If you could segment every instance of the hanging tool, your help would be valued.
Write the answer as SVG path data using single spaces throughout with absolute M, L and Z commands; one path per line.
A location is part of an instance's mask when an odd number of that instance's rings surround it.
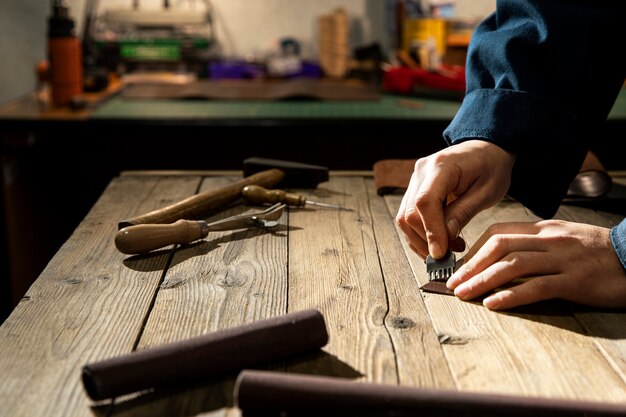
M 125 227 L 118 231 L 115 237 L 115 244 L 118 250 L 125 254 L 139 254 L 144 253 L 173 244 L 187 244 L 207 236 L 208 232 L 232 230 L 254 227 L 269 229 L 276 227 L 286 205 L 282 204 L 276 204 L 263 211 L 232 216 L 221 220 L 209 223 L 202 220 L 179 220 L 170 224 L 142 224 Z
M 248 185 L 243 188 L 242 193 L 243 199 L 248 203 L 253 204 L 276 203 L 284 203 L 290 206 L 299 207 L 303 207 L 307 205 L 312 205 L 320 207 L 349 211 L 353 210 L 336 205 L 307 200 L 305 196 L 274 189 L 270 190 L 257 185 Z

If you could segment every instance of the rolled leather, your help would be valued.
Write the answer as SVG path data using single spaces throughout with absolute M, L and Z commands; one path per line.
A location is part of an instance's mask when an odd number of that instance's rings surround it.
M 90 398 L 96 401 L 160 386 L 184 384 L 252 367 L 314 351 L 324 346 L 329 339 L 323 316 L 319 311 L 311 309 L 275 317 L 185 340 L 147 349 L 85 365 L 82 371 L 82 380 L 85 389 Z
M 382 416 L 407 417 L 411 416 L 440 417 L 522 417 L 593 417 L 626 416 L 626 405 L 567 400 L 465 392 L 357 382 L 340 378 L 245 370 L 238 376 L 235 386 L 234 398 L 244 417 L 257 416 Z

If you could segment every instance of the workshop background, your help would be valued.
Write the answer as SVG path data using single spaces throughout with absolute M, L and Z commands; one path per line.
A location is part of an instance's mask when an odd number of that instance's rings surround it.
M 378 40 L 388 53 L 393 35 L 390 31 L 388 1 L 384 0 L 270 0 L 254 1 L 212 0 L 217 40 L 223 49 L 224 54 L 231 57 L 245 57 L 267 47 L 278 38 L 285 36 L 295 37 L 302 43 L 304 55 L 315 59 L 316 49 L 316 20 L 318 16 L 337 7 L 344 7 L 353 21 L 351 29 L 351 45 L 359 45 Z M 38 0 L 2 0 L 0 6 L 0 72 L 6 76 L 0 77 L 0 104 L 33 90 L 36 82 L 35 64 L 46 57 L 46 22 L 50 12 L 50 2 Z M 455 15 L 460 18 L 484 17 L 495 9 L 495 0 L 456 0 L 455 5 Z M 70 0 L 70 12 L 75 19 L 79 37 L 82 26 L 85 0 Z M 129 7 L 131 0 L 101 0 L 98 9 Z M 159 7 L 163 2 L 156 0 L 143 0 L 140 7 Z M 205 7 L 199 0 L 196 7 Z
M 111 180 L 127 171 L 190 171 L 241 170 L 245 158 L 259 157 L 315 164 L 331 170 L 371 171 L 376 161 L 420 158 L 446 146 L 441 135 L 456 113 L 465 93 L 465 60 L 473 29 L 497 7 L 494 0 L 0 0 L 0 231 L 0 322 L 6 317 L 105 190 Z M 626 130 L 626 89 L 622 91 L 606 123 L 593 133 L 599 137 L 623 137 Z M 592 148 L 607 170 L 623 170 L 623 158 L 608 141 L 598 141 Z

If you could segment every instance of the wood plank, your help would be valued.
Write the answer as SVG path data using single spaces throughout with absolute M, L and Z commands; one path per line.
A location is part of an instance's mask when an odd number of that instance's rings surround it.
M 491 312 L 477 302 L 464 302 L 454 297 L 434 294 L 423 294 L 426 306 L 432 317 L 436 333 L 449 336 L 449 344 L 442 345 L 456 383 L 461 390 L 535 396 L 617 402 L 626 400 L 626 387 L 620 377 L 597 349 L 594 339 L 587 336 L 585 331 L 569 311 L 569 305 L 556 301 L 547 302 L 507 312 Z M 482 212 L 464 229 L 463 236 L 469 244 L 473 243 L 489 224 L 502 221 L 533 221 L 538 219 L 517 203 L 503 201 L 491 209 Z M 405 239 L 401 240 L 415 274 L 420 282 L 426 282 L 427 278 L 423 261 L 409 249 Z M 402 196 L 387 196 L 386 200 L 391 214 L 395 216 Z
M 389 307 L 385 320 L 385 324 L 391 338 L 396 356 L 399 381 L 400 385 L 432 388 L 451 389 L 455 388 L 453 379 L 437 335 L 433 329 L 433 324 L 420 293 L 416 281 L 393 224 L 394 219 L 390 215 L 383 197 L 377 195 L 373 180 L 369 179 L 365 182 L 379 258 L 385 284 Z
M 289 255 L 289 312 L 309 308 L 317 308 L 324 314 L 330 339 L 325 349 L 337 366 L 316 371 L 337 376 L 354 377 L 367 381 L 396 384 L 398 380 L 393 346 L 385 325 L 389 309 L 372 224 L 372 216 L 366 200 L 367 190 L 361 177 L 336 177 L 314 191 L 303 191 L 309 199 L 354 208 L 353 212 L 325 209 L 306 209 L 294 210 L 290 214 Z M 290 367 L 291 372 L 304 372 L 303 367 Z
M 189 178 L 163 179 L 147 178 L 118 178 L 113 181 L 80 225 L 47 266 L 11 315 L 0 328 L 0 402 L 3 414 L 18 416 L 92 416 L 91 403 L 84 391 L 80 379 L 82 365 L 110 356 L 131 352 L 150 306 L 168 257 L 167 253 L 130 263 L 115 248 L 113 241 L 119 219 L 163 206 L 164 201 L 180 199 L 194 193 L 200 180 Z
M 626 383 L 626 325 L 626 311 L 621 310 L 605 311 L 580 306 L 574 308 L 574 315 L 581 325 L 593 339 L 598 349 L 605 357 L 622 379 Z M 573 206 L 562 205 L 555 217 L 564 220 L 592 224 L 609 228 L 613 227 L 622 220 L 623 216 L 612 213 L 601 212 L 590 209 Z
M 286 313 L 287 309 L 287 211 L 280 220 L 282 225 L 274 232 L 268 232 L 258 229 L 218 232 L 211 232 L 207 238 L 195 244 L 177 248 L 156 297 L 154 305 L 137 349 L 143 349 L 169 342 L 180 340 Z M 213 415 L 237 415 L 238 411 L 232 409 L 233 404 L 232 395 L 234 382 L 231 376 L 193 387 L 181 387 L 181 391 L 132 398 L 115 405 L 113 416 L 156 416 L 193 415 L 209 412 Z M 213 216 L 211 220 L 260 209 L 241 205 L 232 207 Z M 203 180 L 201 192 L 233 181 L 237 178 L 214 177 Z

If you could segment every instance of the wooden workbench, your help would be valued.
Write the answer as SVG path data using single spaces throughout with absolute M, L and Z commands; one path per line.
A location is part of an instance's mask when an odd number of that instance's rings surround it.
M 86 363 L 262 319 L 312 307 L 324 313 L 330 337 L 323 354 L 284 364 L 270 365 L 270 369 L 315 373 L 390 384 L 492 393 L 626 403 L 626 311 L 600 311 L 554 300 L 507 312 L 490 312 L 477 302 L 464 302 L 450 296 L 422 293 L 417 286 L 427 280 L 422 260 L 408 250 L 393 221 L 401 196 L 380 197 L 375 192 L 372 177 L 364 173 L 334 175 L 317 189 L 304 191 L 313 199 L 354 208 L 353 212 L 330 210 L 291 210 L 283 215 L 278 231 L 249 230 L 211 233 L 207 239 L 185 247 L 163 249 L 149 255 L 128 257 L 118 252 L 113 243 L 117 221 L 167 205 L 200 191 L 231 181 L 236 177 L 208 176 L 198 172 L 183 174 L 135 175 L 129 172 L 113 180 L 88 215 L 48 265 L 0 329 L 0 416 L 138 416 L 239 415 L 232 402 L 233 375 L 179 390 L 134 396 L 96 404 L 90 402 L 80 382 L 81 367 Z M 489 223 L 503 221 L 529 221 L 537 219 L 517 203 L 505 201 L 474 219 L 462 234 L 472 243 Z M 622 216 L 573 207 L 562 207 L 557 217 L 608 226 L 616 224 Z M 238 205 L 213 216 L 217 219 L 251 209 Z

